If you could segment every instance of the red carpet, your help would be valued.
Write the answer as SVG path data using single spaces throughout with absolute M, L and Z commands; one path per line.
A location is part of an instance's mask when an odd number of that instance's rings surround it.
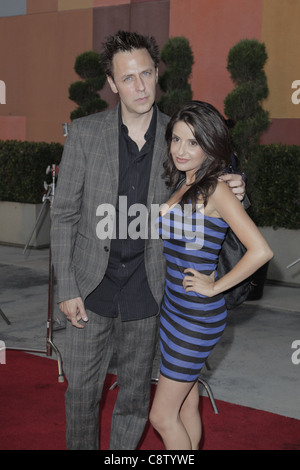
M 55 360 L 15 351 L 7 351 L 6 364 L 0 364 L 0 450 L 65 450 L 65 430 L 64 395 L 66 384 L 59 384 L 57 380 L 57 364 Z M 219 415 L 215 415 L 208 398 L 203 397 L 200 402 L 204 431 L 202 443 L 202 450 L 300 450 L 300 421 L 266 412 L 227 403 L 217 400 Z M 101 449 L 108 450 L 110 420 L 112 408 L 117 394 L 117 388 L 111 392 L 107 389 L 116 377 L 109 376 L 107 380 L 104 395 L 104 402 L 101 412 Z M 162 442 L 149 424 L 139 449 L 143 450 L 164 450 Z

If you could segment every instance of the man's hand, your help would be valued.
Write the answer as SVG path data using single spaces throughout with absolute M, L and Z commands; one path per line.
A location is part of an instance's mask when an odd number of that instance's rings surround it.
M 218 178 L 227 183 L 227 184 L 231 189 L 232 191 L 239 200 L 242 201 L 245 195 L 246 187 L 246 185 L 243 179 L 242 175 L 233 173 L 227 173 Z
M 72 299 L 59 303 L 59 307 L 62 312 L 64 313 L 67 318 L 72 324 L 74 326 L 78 328 L 85 328 L 83 327 L 85 326 L 78 322 L 83 319 L 84 323 L 88 321 L 88 317 L 85 310 L 83 302 L 80 296 L 76 298 Z

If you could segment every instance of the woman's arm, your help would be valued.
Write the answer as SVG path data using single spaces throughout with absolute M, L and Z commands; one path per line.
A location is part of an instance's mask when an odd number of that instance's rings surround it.
M 214 273 L 210 276 L 203 275 L 192 269 L 187 269 L 186 273 L 190 272 L 192 276 L 186 276 L 183 282 L 186 292 L 190 291 L 194 291 L 210 297 L 225 291 L 236 285 L 254 273 L 259 268 L 273 257 L 273 253 L 266 241 L 252 220 L 245 211 L 240 203 L 226 184 L 219 182 L 214 193 L 210 196 L 208 206 L 211 213 L 224 219 L 236 235 L 246 248 L 246 253 L 231 271 L 215 282 L 214 279 Z

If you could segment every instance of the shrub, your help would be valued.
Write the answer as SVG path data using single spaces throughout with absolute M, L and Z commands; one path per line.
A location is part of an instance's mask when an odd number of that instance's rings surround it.
M 190 84 L 188 82 L 192 70 L 192 66 L 194 62 L 193 55 L 188 40 L 183 37 L 175 37 L 168 40 L 163 47 L 161 53 L 161 60 L 166 65 L 166 69 L 159 78 L 159 85 L 164 94 L 158 102 L 158 106 L 161 111 L 171 116 L 176 110 L 179 105 L 192 99 L 192 92 Z
M 230 131 L 233 144 L 238 156 L 239 166 L 248 174 L 247 191 L 252 204 L 248 212 L 258 226 L 270 226 L 274 228 L 300 229 L 300 202 L 299 185 L 300 163 L 300 146 L 279 144 L 259 145 L 260 134 L 270 126 L 269 113 L 262 108 L 262 102 L 268 95 L 267 79 L 263 68 L 267 60 L 267 52 L 264 44 L 254 40 L 245 39 L 236 44 L 229 52 L 228 57 L 227 67 L 236 86 L 225 100 L 225 113 L 235 124 Z
M 98 91 L 102 89 L 106 80 L 106 76 L 100 60 L 100 55 L 94 51 L 88 51 L 79 55 L 76 59 L 74 67 L 75 72 L 84 80 L 78 81 L 70 85 L 69 90 L 69 99 L 79 105 L 70 115 L 71 120 L 102 111 L 108 107 L 107 103 L 100 98 Z
M 272 145 L 262 145 L 257 148 L 257 152 L 253 155 L 247 166 L 248 183 L 247 184 L 247 191 L 250 197 L 252 205 L 249 212 L 256 224 L 260 226 L 272 226 L 273 228 L 300 229 L 300 185 L 299 181 L 300 167 L 300 146 L 294 145 L 270 144 Z
M 269 117 L 269 113 L 263 109 L 261 105 L 263 100 L 267 97 L 269 92 L 268 88 L 266 75 L 263 69 L 268 57 L 264 43 L 260 43 L 256 40 L 244 39 L 238 43 L 229 51 L 227 63 L 227 68 L 236 87 L 227 96 L 224 101 L 225 109 L 225 113 L 231 120 L 235 122 L 235 126 L 231 130 L 231 136 L 234 148 L 238 155 L 241 167 L 244 168 L 247 161 L 251 159 L 256 152 L 256 148 L 259 143 L 261 133 L 269 127 L 270 122 Z
M 55 164 L 59 164 L 64 146 L 58 143 L 30 142 L 24 142 L 9 140 L 7 141 L 0 141 L 0 201 L 6 201 L 32 203 L 41 203 L 44 192 L 44 181 L 51 182 L 51 175 L 46 176 L 46 170 L 49 165 Z

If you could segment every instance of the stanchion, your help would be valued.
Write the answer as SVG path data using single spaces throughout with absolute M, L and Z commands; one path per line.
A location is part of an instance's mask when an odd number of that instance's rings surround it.
M 46 346 L 45 350 L 30 348 L 7 347 L 6 349 L 23 351 L 36 353 L 39 354 L 45 354 L 48 356 L 52 356 L 52 349 L 56 353 L 58 365 L 58 382 L 63 384 L 64 380 L 61 355 L 53 340 L 53 295 L 54 275 L 51 252 L 51 246 L 49 249 L 49 271 L 48 294 L 48 310 L 46 330 Z M 48 202 L 50 205 L 50 211 L 54 200 L 56 180 L 58 173 L 58 167 L 54 164 L 46 169 L 46 174 L 51 172 L 52 178 L 52 183 L 48 185 L 45 181 L 44 185 L 47 192 L 43 197 L 43 204 L 35 225 L 26 246 L 23 251 L 23 254 L 25 254 L 34 233 L 37 227 L 43 211 L 44 211 Z
M 300 262 L 300 258 L 299 258 L 293 262 L 286 267 L 288 269 L 292 267 L 298 263 Z
M 11 323 L 6 316 L 2 310 L 1 308 L 0 310 L 0 314 L 3 319 L 7 324 L 7 325 L 11 325 Z

